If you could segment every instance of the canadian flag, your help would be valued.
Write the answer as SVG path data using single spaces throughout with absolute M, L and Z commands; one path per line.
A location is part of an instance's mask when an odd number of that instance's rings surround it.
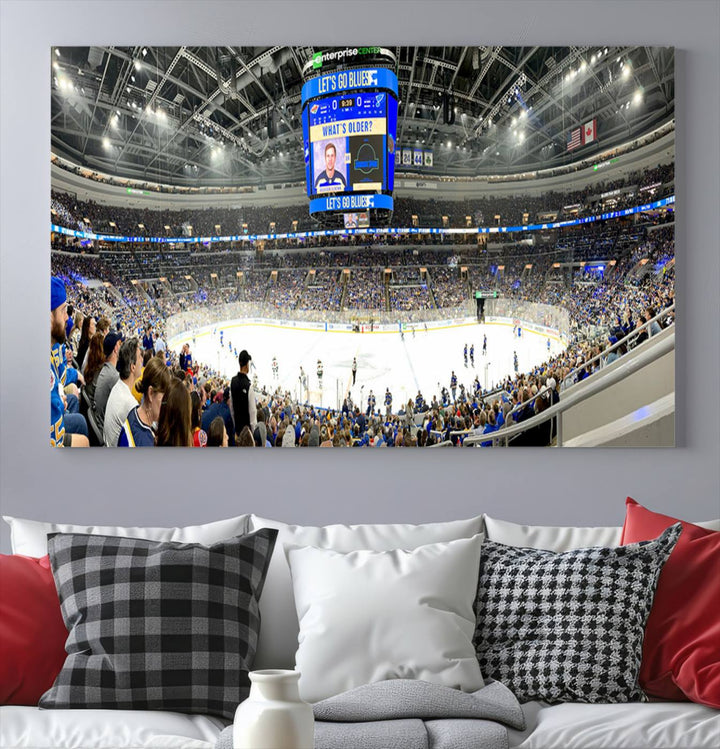
M 597 135 L 596 126 L 596 120 L 595 118 L 585 124 L 583 128 L 583 145 L 596 140 Z

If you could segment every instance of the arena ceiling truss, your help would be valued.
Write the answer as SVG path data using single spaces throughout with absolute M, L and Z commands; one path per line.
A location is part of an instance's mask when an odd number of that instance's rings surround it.
M 300 102 L 303 66 L 319 48 L 311 47 L 64 47 L 53 49 L 51 135 L 53 153 L 90 170 L 130 179 L 179 185 L 250 185 L 303 182 L 304 176 Z M 503 47 L 393 47 L 398 65 L 400 104 L 397 145 L 433 148 L 435 173 L 459 177 L 524 172 L 567 164 L 573 156 L 566 151 L 567 133 L 596 117 L 600 136 L 597 148 L 604 150 L 646 133 L 674 117 L 674 49 L 661 47 Z

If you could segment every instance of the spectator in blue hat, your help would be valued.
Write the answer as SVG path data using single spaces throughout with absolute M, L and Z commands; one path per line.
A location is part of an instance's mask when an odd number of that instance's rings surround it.
M 59 369 L 60 359 L 55 354 L 61 351 L 66 338 L 67 302 L 67 296 L 64 284 L 58 277 L 51 277 L 51 284 L 50 321 L 51 329 L 51 370 L 50 385 L 51 405 L 50 444 L 54 447 L 88 447 L 87 426 L 84 417 L 79 414 L 68 415 L 68 422 L 66 431 L 66 420 L 64 394 L 62 390 Z M 80 420 L 84 423 L 85 434 L 80 433 Z

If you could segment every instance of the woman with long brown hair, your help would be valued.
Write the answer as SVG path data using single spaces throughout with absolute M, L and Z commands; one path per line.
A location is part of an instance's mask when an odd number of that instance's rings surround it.
M 207 446 L 207 433 L 201 428 L 202 410 L 200 396 L 196 391 L 191 391 L 191 427 L 193 443 L 194 447 L 203 447 Z
M 176 378 L 172 377 L 170 385 L 162 401 L 159 415 L 156 442 L 156 446 L 178 446 L 187 447 L 192 446 L 191 411 L 191 398 L 186 386 Z
M 88 315 L 83 320 L 80 338 L 75 358 L 79 367 L 84 371 L 83 367 L 91 339 L 96 333 L 96 323 L 94 317 Z
M 85 390 L 93 402 L 96 382 L 96 377 L 103 365 L 105 361 L 103 346 L 104 338 L 103 333 L 96 333 L 92 337 L 88 348 L 87 361 L 84 374 L 85 384 Z
M 143 374 L 137 384 L 137 388 L 142 397 L 141 403 L 130 411 L 120 432 L 118 443 L 118 447 L 142 447 L 155 445 L 155 430 L 157 426 L 164 397 L 170 386 L 171 377 L 164 362 L 154 357 L 143 370 Z

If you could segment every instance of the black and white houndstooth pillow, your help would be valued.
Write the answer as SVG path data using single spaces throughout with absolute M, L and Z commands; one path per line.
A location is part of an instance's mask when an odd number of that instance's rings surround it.
M 501 681 L 512 690 L 521 702 L 535 700 L 550 702 L 627 702 L 646 698 L 637 684 L 645 626 L 651 609 L 659 573 L 679 538 L 682 526 L 676 523 L 655 540 L 613 548 L 596 547 L 559 553 L 485 542 L 482 550 L 478 588 L 475 646 L 483 675 Z
M 278 531 L 264 528 L 253 534 L 233 538 L 210 546 L 93 535 L 67 534 L 48 535 L 48 548 L 64 621 L 69 633 L 66 645 L 67 658 L 53 686 L 42 696 L 38 706 L 45 708 L 101 708 L 159 710 L 218 715 L 232 720 L 236 707 L 249 693 L 248 675 L 256 650 L 260 621 L 258 602 Z

